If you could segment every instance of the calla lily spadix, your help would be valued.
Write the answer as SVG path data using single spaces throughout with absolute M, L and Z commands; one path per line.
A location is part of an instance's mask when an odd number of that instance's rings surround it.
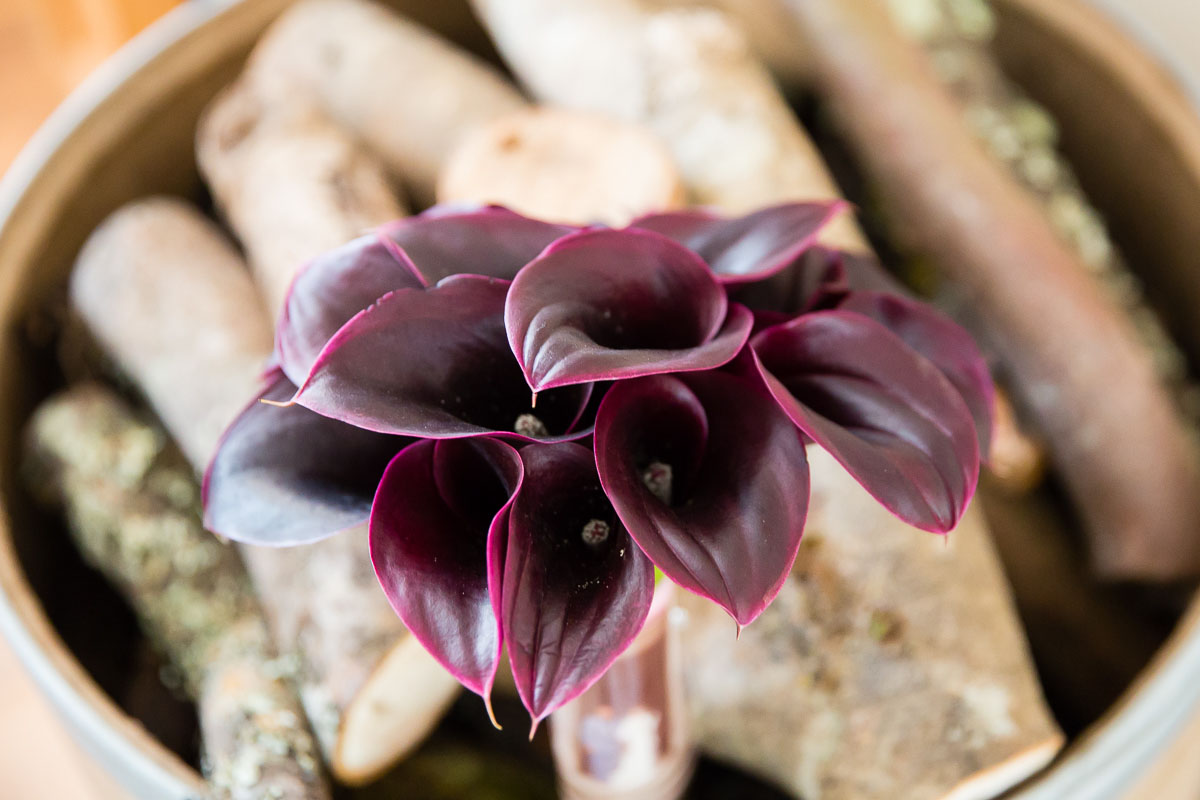
M 914 526 L 939 533 L 954 528 L 974 493 L 991 426 L 992 384 L 979 349 L 956 324 L 909 296 L 871 261 L 819 247 L 817 237 L 843 203 L 791 203 L 730 219 L 702 210 L 643 216 L 624 229 L 552 225 L 497 207 L 442 207 L 386 225 L 315 259 L 300 270 L 287 297 L 261 393 L 230 426 L 205 475 L 206 525 L 227 538 L 262 545 L 305 544 L 369 521 L 370 554 L 385 596 L 413 634 L 462 684 L 488 701 L 504 654 L 535 723 L 591 686 L 636 636 L 649 612 L 657 568 L 666 578 L 721 605 L 741 628 L 762 613 L 788 577 L 802 536 L 810 493 L 806 447 L 823 446 L 886 508 Z

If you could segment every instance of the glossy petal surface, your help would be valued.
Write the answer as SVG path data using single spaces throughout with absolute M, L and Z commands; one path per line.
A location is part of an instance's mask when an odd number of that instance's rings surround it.
M 654 231 L 675 240 L 697 253 L 725 283 L 738 283 L 763 279 L 783 270 L 815 242 L 818 235 L 828 222 L 847 208 L 847 203 L 837 201 L 828 203 L 793 203 L 770 206 L 740 217 L 727 218 L 700 210 L 661 213 L 644 216 L 633 222 L 631 227 Z
M 464 440 L 420 441 L 408 447 L 391 461 L 379 485 L 371 515 L 370 544 L 372 561 L 387 598 L 407 627 L 438 660 L 469 689 L 486 697 L 490 694 L 502 650 L 502 640 L 488 585 L 488 539 L 494 525 L 507 526 L 507 505 L 520 484 L 523 470 L 515 448 L 494 439 L 477 438 Z
M 289 289 L 276 331 L 275 358 L 290 380 L 297 385 L 302 384 L 324 346 L 346 322 L 381 297 L 395 290 L 421 287 L 421 281 L 406 263 L 397 257 L 394 251 L 373 232 L 323 254 L 307 264 L 297 275 Z
M 747 339 L 753 319 L 743 307 L 729 306 L 724 292 L 706 266 L 690 251 L 658 234 L 639 231 L 593 230 L 562 238 L 518 274 L 510 290 L 504 314 L 509 340 L 531 388 L 538 392 L 558 386 L 668 372 L 710 369 L 731 360 Z
M 752 309 L 758 318 L 780 315 L 788 319 L 797 314 L 836 304 L 849 290 L 844 259 L 840 253 L 818 247 L 810 249 L 782 270 L 765 279 L 730 287 L 730 297 Z
M 839 309 L 861 313 L 877 321 L 894 333 L 911 348 L 935 364 L 961 394 L 974 420 L 981 453 L 989 452 L 995 389 L 984 357 L 970 335 L 953 321 L 926 304 L 897 295 L 879 292 L 851 292 L 838 305 Z
M 346 324 L 330 342 L 296 397 L 297 402 L 322 414 L 374 431 L 430 438 L 471 436 L 496 431 L 516 433 L 522 419 L 534 414 L 549 438 L 567 434 L 587 401 L 589 386 L 576 386 L 540 395 L 536 409 L 531 407 L 531 393 L 508 345 L 502 317 L 508 282 L 476 276 L 454 276 L 429 289 L 402 290 L 387 296 Z
M 520 450 L 526 477 L 509 511 L 509 532 L 501 596 L 502 626 L 518 692 L 536 722 L 589 687 L 627 646 L 644 624 L 654 590 L 653 566 L 626 532 L 599 484 L 591 450 L 575 443 L 531 444 Z
M 974 492 L 978 476 L 979 452 L 974 423 L 963 398 L 935 366 L 874 320 L 857 313 L 838 310 L 811 313 L 757 335 L 751 345 L 769 389 L 798 428 L 834 455 L 858 481 L 894 514 L 917 527 L 942 532 L 954 527 Z
M 526 217 L 497 205 L 476 208 L 437 207 L 417 216 L 397 221 L 381 228 L 381 233 L 401 258 L 407 260 L 426 285 L 433 285 L 454 274 L 475 274 L 511 280 L 524 265 L 533 259 L 555 240 L 577 229 L 570 226 L 548 223 Z
M 606 395 L 596 420 L 595 449 L 599 476 L 621 519 L 644 552 L 675 583 L 718 602 L 743 626 L 753 620 L 777 594 L 791 568 L 799 546 L 808 505 L 809 478 L 805 448 L 799 432 L 764 387 L 760 376 L 717 371 L 641 378 L 618 383 Z
M 300 406 L 280 407 L 259 402 L 260 398 L 282 403 L 291 397 L 296 388 L 281 373 L 275 372 L 261 395 L 255 399 L 227 429 L 204 478 L 205 527 L 227 538 L 252 544 L 278 546 L 310 543 L 367 521 L 376 487 L 389 461 L 408 441 L 401 438 L 373 433 L 327 418 Z

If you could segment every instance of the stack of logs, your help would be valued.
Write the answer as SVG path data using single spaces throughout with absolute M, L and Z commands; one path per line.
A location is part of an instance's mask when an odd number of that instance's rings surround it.
M 1084 518 L 1099 569 L 1118 577 L 1176 577 L 1200 567 L 1200 542 L 1184 524 L 1200 518 L 1200 470 L 1169 394 L 1134 326 L 1053 229 L 1046 207 L 970 132 L 957 99 L 879 0 L 757 0 L 747 3 L 683 0 L 473 0 L 509 67 L 543 108 L 535 107 L 495 69 L 368 0 L 301 0 L 268 29 L 239 78 L 213 101 L 197 130 L 197 162 L 241 253 L 214 223 L 181 199 L 149 198 L 114 212 L 81 251 L 71 283 L 71 305 L 112 362 L 141 392 L 163 429 L 99 387 L 78 387 L 47 403 L 30 426 L 30 465 L 47 498 L 64 504 L 81 550 L 125 593 L 156 642 L 180 669 L 201 713 L 206 772 L 218 797 L 325 798 L 317 757 L 339 783 L 364 784 L 411 751 L 434 728 L 459 689 L 397 620 L 374 581 L 363 528 L 294 549 L 223 548 L 199 529 L 191 470 L 202 472 L 224 427 L 255 392 L 288 282 L 306 259 L 433 200 L 495 202 L 562 221 L 619 224 L 642 212 L 697 202 L 737 213 L 773 202 L 834 197 L 839 190 L 755 49 L 788 84 L 810 86 L 827 99 L 883 198 L 891 198 L 910 247 L 932 256 L 993 351 L 1025 418 L 1037 428 Z M 794 571 L 772 607 L 734 643 L 732 623 L 713 605 L 689 600 L 686 646 L 693 725 L 701 749 L 809 798 L 985 797 L 1000 792 L 1049 763 L 1063 739 L 1044 701 L 988 527 L 977 507 L 944 542 L 888 516 L 827 454 L 813 450 L 809 526 Z M 869 255 L 867 240 L 849 217 L 824 233 L 823 244 Z

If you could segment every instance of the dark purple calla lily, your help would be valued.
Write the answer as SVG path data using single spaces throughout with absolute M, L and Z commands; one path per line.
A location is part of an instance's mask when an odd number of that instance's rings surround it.
M 980 460 L 974 422 L 960 394 L 934 365 L 877 322 L 860 314 L 841 310 L 810 313 L 756 335 L 751 347 L 767 386 L 788 415 L 804 433 L 833 454 L 868 491 L 897 516 L 918 527 L 937 532 L 949 531 L 958 521 L 975 490 Z
M 416 216 L 387 224 L 380 229 L 380 235 L 393 246 L 398 256 L 407 261 L 426 285 L 431 286 L 446 277 L 457 274 L 475 274 L 512 280 L 520 269 L 554 241 L 579 229 L 570 226 L 534 220 L 499 206 L 484 206 L 476 208 L 451 207 L 435 208 Z
M 328 341 L 347 321 L 387 293 L 404 288 L 418 288 L 423 285 L 415 272 L 376 233 L 361 237 L 317 257 L 300 270 L 289 289 L 276 330 L 275 359 L 291 381 L 298 385 L 304 382 L 313 364 Z
M 457 679 L 488 702 L 502 651 L 502 637 L 497 619 L 498 589 L 495 598 L 489 590 L 489 552 L 495 550 L 501 559 L 507 538 L 507 508 L 523 477 L 523 467 L 516 450 L 500 441 L 484 438 L 460 440 L 421 441 L 407 447 L 392 460 L 380 481 L 370 521 L 370 550 L 376 574 L 391 604 L 410 631 Z M 489 537 L 499 537 L 499 543 L 489 547 Z
M 386 296 L 348 322 L 328 344 L 294 399 L 300 404 L 319 413 L 376 432 L 431 438 L 463 437 L 502 431 L 526 439 L 549 439 L 568 435 L 587 401 L 590 387 L 584 384 L 544 393 L 533 409 L 529 390 L 508 346 L 503 317 L 508 281 L 464 274 L 448 278 L 428 289 L 405 289 Z
M 519 272 L 510 289 L 505 310 L 505 323 L 512 349 L 533 392 L 580 383 L 713 368 L 732 360 L 747 339 L 753 322 L 750 313 L 738 304 L 731 305 L 709 269 L 695 254 L 661 235 L 642 231 L 588 230 L 561 239 Z
M 894 333 L 911 348 L 937 366 L 962 396 L 974 420 L 981 454 L 987 455 L 990 447 L 995 389 L 983 355 L 969 333 L 928 305 L 902 296 L 880 292 L 850 292 L 836 305 L 839 309 L 863 314 L 875 320 Z
M 596 422 L 595 451 L 600 480 L 627 529 L 653 562 L 674 582 L 725 607 L 741 627 L 757 617 L 781 588 L 798 550 L 808 505 L 809 479 L 805 446 L 798 431 L 765 388 L 757 373 L 707 372 L 646 377 L 618 383 L 603 399 Z
M 927 304 L 914 299 L 869 256 L 841 253 L 818 247 L 810 249 L 786 269 L 767 279 L 731 288 L 731 297 L 753 309 L 755 318 L 754 333 L 788 321 L 798 315 L 815 310 L 841 309 L 861 313 L 874 319 L 899 336 L 905 343 L 939 367 L 963 397 L 974 418 L 982 454 L 986 454 L 990 445 L 994 388 L 984 357 L 972 338 L 962 328 Z
M 830 202 L 791 203 L 767 207 L 740 217 L 728 218 L 708 211 L 694 210 L 650 214 L 635 220 L 630 227 L 659 232 L 691 249 L 709 264 L 721 282 L 732 285 L 767 278 L 784 269 L 815 243 L 820 231 L 835 217 L 847 209 L 849 205 L 841 200 Z
M 228 428 L 206 473 L 202 490 L 206 528 L 232 540 L 259 545 L 282 546 L 310 543 L 367 521 L 377 485 L 389 460 L 409 441 L 404 439 L 370 432 L 322 416 L 300 406 L 281 407 L 260 402 L 264 400 L 282 402 L 291 397 L 296 388 L 279 372 L 274 372 L 263 390 Z
M 730 299 L 742 303 L 756 312 L 764 311 L 777 312 L 792 316 L 810 311 L 833 308 L 849 292 L 867 291 L 909 296 L 908 290 L 885 270 L 874 256 L 866 253 L 852 253 L 816 246 L 808 249 L 784 269 L 764 279 L 730 286 Z
M 649 610 L 654 588 L 653 567 L 625 530 L 600 486 L 591 449 L 575 443 L 531 444 L 520 449 L 526 477 L 510 508 L 507 548 L 501 593 L 501 624 L 518 691 L 536 722 L 595 682 L 641 629 Z
M 206 522 L 229 537 L 262 544 L 304 543 L 369 519 L 372 560 L 389 602 L 426 648 L 465 685 L 488 700 L 502 651 L 507 652 L 520 696 L 536 722 L 589 687 L 636 636 L 652 604 L 655 562 L 669 579 L 724 606 L 741 627 L 757 617 L 780 589 L 796 556 L 809 502 L 807 443 L 823 445 L 885 506 L 914 525 L 940 532 L 954 527 L 974 491 L 990 425 L 992 387 L 979 351 L 957 326 L 911 298 L 870 259 L 814 245 L 819 232 L 844 203 L 784 204 L 729 221 L 703 211 L 649 215 L 625 230 L 575 228 L 532 220 L 501 208 L 439 208 L 391 224 L 316 259 L 301 272 L 288 295 L 267 388 L 228 430 L 205 479 Z

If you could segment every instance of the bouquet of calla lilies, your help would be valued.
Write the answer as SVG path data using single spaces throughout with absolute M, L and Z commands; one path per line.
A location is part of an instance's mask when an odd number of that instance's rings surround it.
M 942 533 L 954 527 L 972 496 L 990 433 L 993 387 L 982 356 L 969 335 L 939 313 L 903 294 L 873 263 L 820 247 L 817 236 L 843 203 L 791 203 L 730 219 L 699 210 L 649 215 L 622 229 L 558 225 L 530 219 L 500 207 L 442 207 L 390 224 L 315 259 L 297 275 L 285 304 L 265 387 L 228 429 L 205 477 L 206 525 L 223 536 L 254 545 L 299 545 L 369 522 L 371 556 L 384 593 L 412 633 L 461 683 L 487 700 L 506 650 L 518 690 L 535 723 L 594 683 L 640 631 L 651 605 L 657 574 L 726 608 L 739 628 L 753 621 L 779 592 L 797 554 L 809 502 L 808 445 L 824 446 L 885 508 L 915 527 Z

